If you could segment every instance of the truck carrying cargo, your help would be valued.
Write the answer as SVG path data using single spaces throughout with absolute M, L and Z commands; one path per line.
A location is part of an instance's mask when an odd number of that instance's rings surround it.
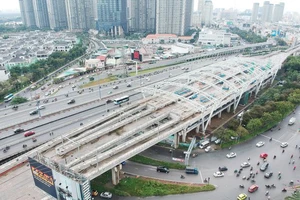
M 197 168 L 191 167 L 186 167 L 185 171 L 187 175 L 188 174 L 196 174 L 196 176 L 199 172 Z
M 288 125 L 293 125 L 295 123 L 296 119 L 295 117 L 292 117 L 289 121 Z

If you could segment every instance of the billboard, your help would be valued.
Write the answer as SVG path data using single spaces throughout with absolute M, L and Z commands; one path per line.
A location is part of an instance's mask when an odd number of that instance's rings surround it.
M 57 195 L 57 199 L 60 200 L 81 200 L 83 199 L 81 191 L 81 187 L 79 183 L 69 178 L 62 174 L 55 171 L 53 171 L 53 176 L 55 179 L 55 188 Z
M 57 198 L 57 195 L 55 187 L 53 174 L 51 169 L 37 161 L 29 157 L 28 159 L 29 161 L 30 167 L 33 177 L 34 181 L 36 186 L 55 198 Z
M 63 174 L 51 169 L 43 164 L 34 159 L 29 157 L 28 159 L 30 164 L 30 167 L 34 180 L 36 186 L 46 192 L 50 195 L 59 200 L 78 200 L 91 199 L 90 192 L 90 187 L 88 179 L 82 185 L 78 182 L 68 177 L 78 177 L 72 173 L 67 171 Z
M 134 51 L 131 55 L 131 59 L 133 60 L 137 60 L 142 61 L 142 56 L 138 50 L 134 50 Z

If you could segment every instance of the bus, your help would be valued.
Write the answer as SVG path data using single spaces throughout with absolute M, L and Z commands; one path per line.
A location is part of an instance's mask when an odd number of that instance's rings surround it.
M 6 103 L 11 101 L 13 98 L 14 97 L 12 93 L 10 94 L 8 94 L 8 95 L 4 97 L 4 102 L 6 102 Z
M 117 105 L 119 105 L 125 102 L 129 101 L 129 96 L 123 96 L 125 97 L 118 98 L 114 100 L 114 104 Z

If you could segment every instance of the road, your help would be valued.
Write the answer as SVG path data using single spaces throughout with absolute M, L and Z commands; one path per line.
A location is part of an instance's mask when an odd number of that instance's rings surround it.
M 201 153 L 198 157 L 190 159 L 190 165 L 198 167 L 200 171 L 198 176 L 192 175 L 186 176 L 185 181 L 200 182 L 205 178 L 210 177 L 210 183 L 216 185 L 217 189 L 212 192 L 208 192 L 192 194 L 164 196 L 165 197 L 149 197 L 144 199 L 175 200 L 183 199 L 196 200 L 200 199 L 215 200 L 215 199 L 230 200 L 235 199 L 241 193 L 245 193 L 253 199 L 258 199 L 262 200 L 267 199 L 265 195 L 266 189 L 264 184 L 276 184 L 276 189 L 268 189 L 272 200 L 281 200 L 293 191 L 289 187 L 287 193 L 280 192 L 284 187 L 288 187 L 289 180 L 293 180 L 299 186 L 300 182 L 300 151 L 294 147 L 300 144 L 300 134 L 298 130 L 300 126 L 300 120 L 292 126 L 288 126 L 289 117 L 295 116 L 298 120 L 300 117 L 300 107 L 296 110 L 296 114 L 292 114 L 285 119 L 280 124 L 281 130 L 276 129 L 267 132 L 247 142 L 235 146 L 230 150 L 226 149 L 207 153 Z M 157 173 L 154 167 L 146 167 L 134 165 L 133 167 L 125 165 L 124 170 L 135 174 L 142 175 L 169 180 L 180 180 L 180 174 L 184 174 L 183 170 L 181 173 L 176 170 L 171 170 L 170 174 Z M 256 192 L 251 194 L 247 190 L 251 183 L 246 180 L 242 180 L 242 177 L 250 175 L 250 168 L 245 168 L 239 177 L 235 176 L 234 170 L 239 169 L 242 162 L 246 162 L 249 156 L 254 172 L 259 171 L 255 179 L 259 188 Z M 263 178 L 264 172 L 260 172 L 257 162 L 262 163 L 262 159 L 258 157 L 262 153 L 268 153 L 270 157 L 266 160 L 271 164 L 266 171 L 275 173 L 270 179 Z M 158 150 L 155 148 L 151 148 L 142 154 L 158 159 L 166 161 L 171 161 L 171 154 L 167 151 Z M 217 171 L 218 167 L 223 165 L 228 167 L 229 171 L 225 172 L 225 177 L 221 178 L 214 178 L 213 173 Z M 226 154 L 232 152 L 237 152 L 237 158 L 227 159 Z M 282 153 L 281 142 L 288 142 L 289 144 L 284 153 Z M 294 165 L 289 164 L 291 155 L 294 155 L 295 165 L 298 169 L 293 170 Z M 254 145 L 259 141 L 264 141 L 265 145 L 259 149 Z M 120 199 L 133 200 L 140 199 L 134 197 L 118 198 Z M 278 172 L 282 172 L 282 177 L 279 181 L 277 177 Z M 245 184 L 245 189 L 238 188 L 240 184 Z M 268 141 L 271 136 L 273 138 L 272 142 Z M 274 154 L 277 158 L 273 159 Z
M 91 90 L 85 89 L 84 94 L 79 94 L 76 92 L 69 93 L 69 97 L 62 96 L 58 97 L 56 102 L 49 101 L 49 103 L 45 104 L 45 109 L 40 111 L 42 118 L 39 118 L 38 114 L 32 116 L 28 113 L 36 109 L 36 105 L 32 104 L 22 104 L 16 112 L 10 108 L 2 109 L 1 113 L 5 113 L 0 117 L 0 125 L 2 128 L 13 126 L 4 130 L 1 131 L 0 140 L 0 148 L 1 150 L 8 146 L 12 147 L 9 151 L 5 153 L 2 150 L 0 154 L 0 160 L 23 150 L 23 144 L 26 144 L 28 148 L 38 144 L 31 141 L 31 137 L 27 138 L 24 138 L 23 134 L 14 135 L 13 130 L 16 126 L 12 125 L 19 124 L 19 127 L 29 130 L 38 125 L 59 119 L 91 108 L 95 105 L 95 100 L 103 99 L 100 104 L 105 104 L 107 98 L 112 99 L 123 96 L 129 92 L 142 86 L 155 83 L 167 79 L 171 76 L 176 76 L 186 72 L 179 66 L 161 70 L 156 74 L 153 72 L 147 75 L 143 75 L 138 77 L 133 77 L 107 84 L 102 84 L 100 91 L 95 89 Z M 60 121 L 51 124 L 51 125 L 34 129 L 38 133 L 34 136 L 38 138 L 39 144 L 51 139 L 53 136 L 47 134 L 54 129 L 58 129 L 57 124 L 61 124 L 65 122 Z M 209 64 L 216 61 L 214 60 L 206 60 L 200 63 L 195 62 L 185 66 L 189 66 L 189 69 L 192 70 Z M 77 122 L 82 119 L 82 116 L 89 116 L 92 112 L 96 113 L 97 111 L 93 110 L 67 119 L 69 124 L 70 120 Z M 68 105 L 67 102 L 73 98 L 76 100 L 75 104 Z M 58 131 L 57 136 L 65 132 Z M 108 109 L 114 108 L 116 106 L 112 105 L 113 107 L 109 106 Z M 127 87 L 129 82 L 133 87 Z M 113 89 L 114 86 L 118 86 L 118 89 Z M 105 112 L 104 106 L 103 109 L 100 113 Z M 111 96 L 118 93 L 121 93 L 116 96 Z M 27 122 L 31 119 L 30 123 Z M 98 100 L 96 104 L 99 104 Z M 77 107 L 82 104 L 84 105 Z M 62 112 L 58 111 L 65 110 Z

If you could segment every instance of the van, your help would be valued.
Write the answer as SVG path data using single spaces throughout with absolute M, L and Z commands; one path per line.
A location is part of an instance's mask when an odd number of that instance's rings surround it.
M 188 174 L 196 174 L 196 176 L 199 172 L 197 168 L 191 167 L 186 167 L 185 171 L 187 175 Z
M 288 125 L 293 125 L 295 123 L 296 119 L 297 118 L 293 117 L 289 120 Z
M 209 141 L 205 141 L 201 143 L 200 142 L 199 148 L 203 149 L 209 146 Z

